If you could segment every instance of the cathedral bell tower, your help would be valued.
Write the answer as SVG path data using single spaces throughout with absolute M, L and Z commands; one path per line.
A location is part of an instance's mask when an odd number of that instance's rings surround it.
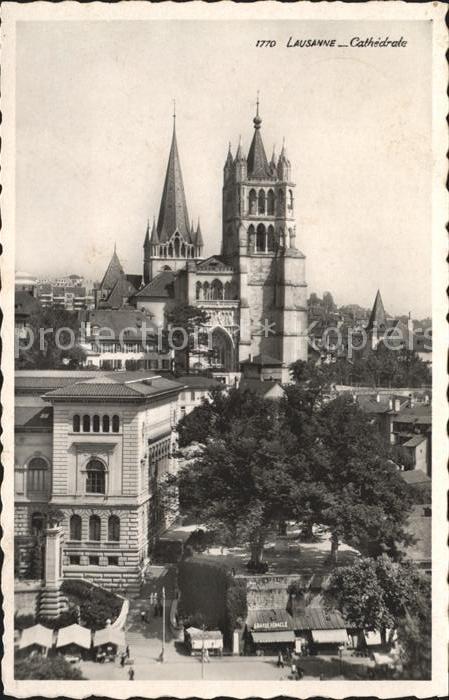
M 224 168 L 222 254 L 239 271 L 240 297 L 240 337 L 239 360 L 245 362 L 261 355 L 279 361 L 284 381 L 289 381 L 289 365 L 297 359 L 307 360 L 307 288 L 305 278 L 305 256 L 296 247 L 295 198 L 295 185 L 292 180 L 291 167 L 284 144 L 277 162 L 274 154 L 268 162 L 261 134 L 262 120 L 259 113 L 259 101 L 253 122 L 254 135 L 246 158 L 240 141 L 234 160 L 229 149 Z

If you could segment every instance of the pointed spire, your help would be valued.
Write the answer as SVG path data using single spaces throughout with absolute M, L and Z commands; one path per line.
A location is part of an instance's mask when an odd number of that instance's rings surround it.
M 148 218 L 147 224 L 146 233 L 144 241 L 144 246 L 142 247 L 146 248 L 149 246 L 150 242 L 150 222 Z
M 186 242 L 190 242 L 190 230 L 189 219 L 183 181 L 175 129 L 176 112 L 174 110 L 173 119 L 173 134 L 160 208 L 157 226 L 158 239 L 162 242 L 168 241 L 176 230 L 183 236 Z
M 366 330 L 371 330 L 376 327 L 385 326 L 386 322 L 386 314 L 380 292 L 378 289 L 375 299 L 373 307 L 368 324 Z
M 198 216 L 198 221 L 196 233 L 196 241 L 195 243 L 197 247 L 201 247 L 204 245 L 200 224 L 200 220 Z
M 229 142 L 228 152 L 227 155 L 224 168 L 230 168 L 228 167 L 232 166 L 233 161 L 231 147 L 231 142 Z
M 282 147 L 279 158 L 279 163 L 283 163 L 287 165 L 290 165 L 286 152 L 285 143 L 285 137 L 283 137 L 283 142 Z
M 255 130 L 252 142 L 248 154 L 247 162 L 248 164 L 248 177 L 252 179 L 264 179 L 269 178 L 271 174 L 262 139 L 260 131 L 262 120 L 259 114 L 259 92 L 257 95 L 256 111 L 256 115 L 253 121 Z
M 246 159 L 243 153 L 241 136 L 240 134 L 239 139 L 238 146 L 235 157 L 234 162 L 236 162 L 245 161 Z
M 157 244 L 159 243 L 159 239 L 157 230 L 156 226 L 155 217 L 153 217 L 153 222 L 151 234 L 151 243 L 153 244 Z
M 272 170 L 275 170 L 276 168 L 276 149 L 275 145 L 273 145 L 272 156 L 270 162 L 270 166 Z
M 100 289 L 112 289 L 112 288 L 120 277 L 124 276 L 124 271 L 117 254 L 116 249 L 116 244 L 114 244 L 114 251 L 100 286 Z

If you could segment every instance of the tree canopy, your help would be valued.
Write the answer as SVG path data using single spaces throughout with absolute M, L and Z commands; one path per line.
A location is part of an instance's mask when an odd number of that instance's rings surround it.
M 62 308 L 49 307 L 40 309 L 30 317 L 27 324 L 30 331 L 29 342 L 19 344 L 16 369 L 74 369 L 79 367 L 85 359 L 85 353 L 79 343 L 80 323 L 77 312 L 66 310 Z
M 180 303 L 166 311 L 166 319 L 167 325 L 172 331 L 172 343 L 176 350 L 178 357 L 182 357 L 185 371 L 190 372 L 190 358 L 192 349 L 194 349 L 195 341 L 198 346 L 201 339 L 201 335 L 205 330 L 201 328 L 208 321 L 209 317 L 208 313 L 202 308 L 185 303 Z
M 320 374 L 306 374 L 303 383 L 285 387 L 285 397 L 280 401 L 267 401 L 247 390 L 216 391 L 179 424 L 180 447 L 199 442 L 203 447 L 195 459 L 188 460 L 177 477 L 182 511 L 226 533 L 229 540 L 250 542 L 254 561 L 259 561 L 268 532 L 283 520 L 294 520 L 310 531 L 313 524 L 326 525 L 332 534 L 331 556 L 336 560 L 339 543 L 343 541 L 355 547 L 364 554 L 377 556 L 385 552 L 398 559 L 401 555 L 401 545 L 410 541 L 406 531 L 406 522 L 411 502 L 411 491 L 400 477 L 385 445 L 365 414 L 349 398 L 340 397 L 332 401 L 325 399 L 324 382 Z

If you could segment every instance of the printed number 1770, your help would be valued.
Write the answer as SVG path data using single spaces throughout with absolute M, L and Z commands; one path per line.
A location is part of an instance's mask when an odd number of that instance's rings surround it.
M 276 46 L 276 40 L 257 40 L 256 43 L 256 47 L 272 47 Z

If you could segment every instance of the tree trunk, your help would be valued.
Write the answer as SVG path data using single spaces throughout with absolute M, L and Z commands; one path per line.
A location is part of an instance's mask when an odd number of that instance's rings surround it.
M 313 522 L 305 522 L 302 524 L 301 531 L 301 539 L 307 542 L 307 541 L 311 541 L 313 538 Z
M 337 562 L 337 556 L 339 544 L 338 536 L 336 534 L 332 534 L 331 539 L 331 545 L 330 556 L 329 558 L 331 563 L 335 564 L 336 566 Z
M 250 547 L 251 551 L 251 560 L 254 564 L 258 564 L 262 562 L 263 558 L 263 545 L 258 542 L 256 543 L 252 543 Z

